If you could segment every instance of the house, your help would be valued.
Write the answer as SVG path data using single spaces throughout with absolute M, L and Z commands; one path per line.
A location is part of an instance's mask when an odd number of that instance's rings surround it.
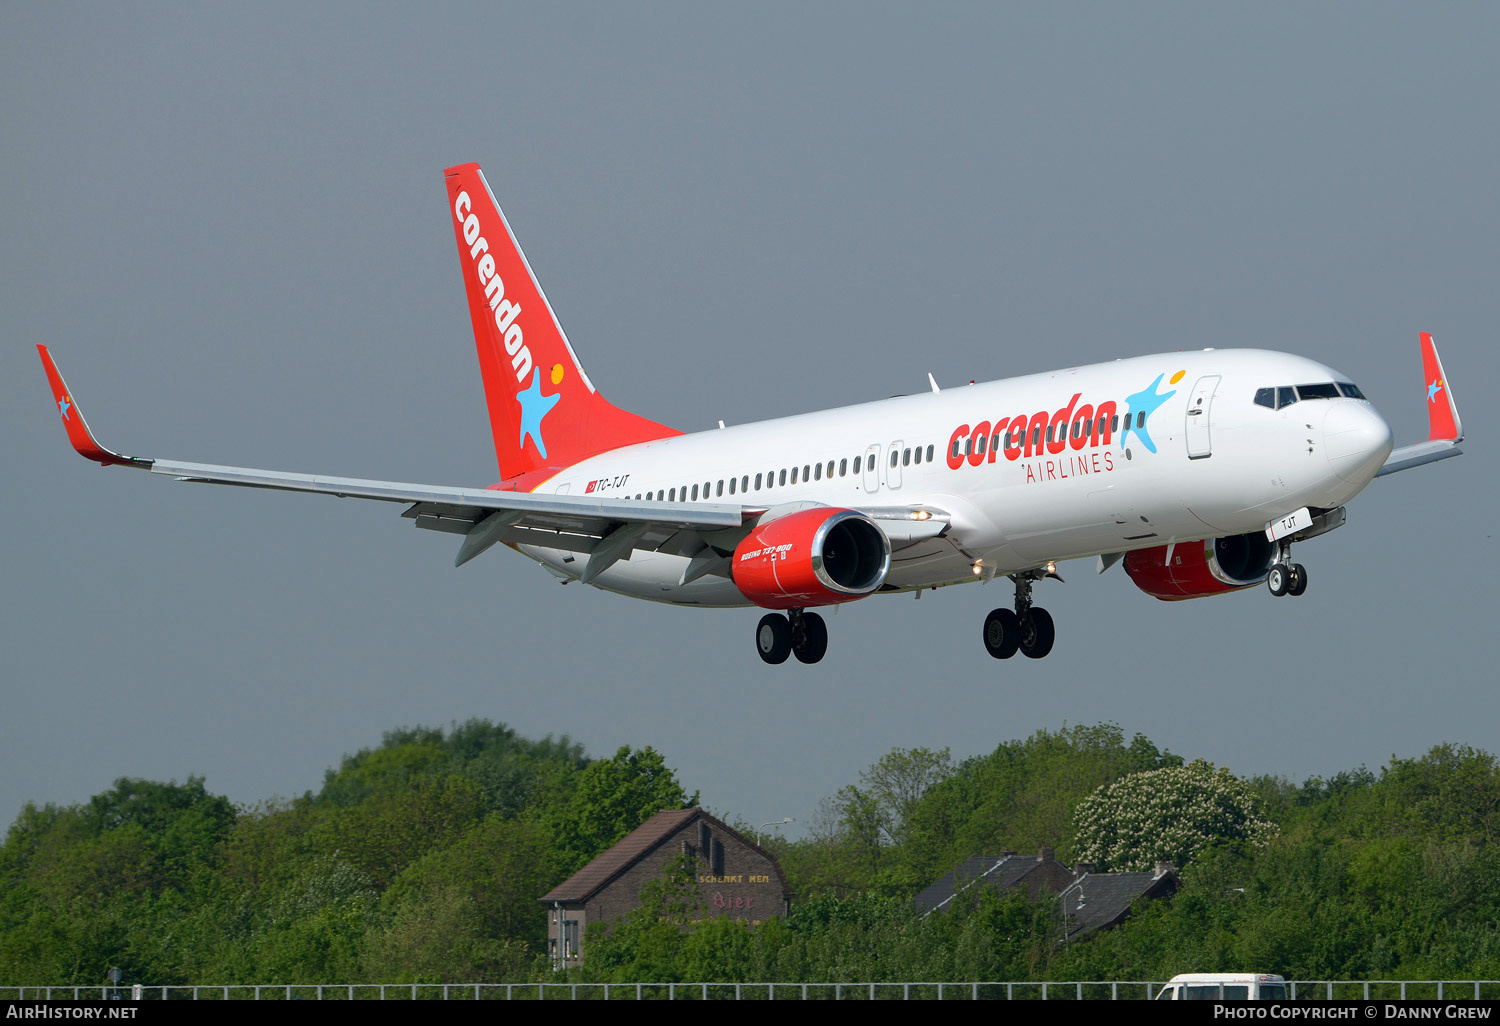
M 1053 848 L 1044 847 L 1034 856 L 1005 852 L 995 856 L 972 856 L 914 898 L 918 913 L 924 916 L 949 907 L 962 896 L 977 904 L 979 891 L 970 889 L 983 886 L 1004 893 L 1023 890 L 1034 900 L 1044 893 L 1057 895 L 1065 942 L 1079 939 L 1099 930 L 1116 926 L 1125 919 L 1136 899 L 1154 900 L 1171 896 L 1180 884 L 1174 868 L 1169 862 L 1158 862 L 1151 872 L 1097 873 L 1092 863 L 1080 863 L 1072 869 L 1055 860 Z
M 549 953 L 556 969 L 582 964 L 585 930 L 594 923 L 613 923 L 639 907 L 646 884 L 663 879 L 670 866 L 684 855 L 691 859 L 703 915 L 732 917 L 757 925 L 766 918 L 787 914 L 791 895 L 781 868 L 767 851 L 700 808 L 659 812 L 538 901 L 549 907 Z

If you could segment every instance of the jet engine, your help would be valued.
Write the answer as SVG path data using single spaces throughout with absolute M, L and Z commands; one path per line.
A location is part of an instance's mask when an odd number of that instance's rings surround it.
M 854 510 L 818 507 L 791 512 L 759 524 L 736 547 L 731 560 L 732 579 L 741 592 L 756 605 L 774 610 L 834 604 L 861 598 L 882 586 L 890 566 L 890 542 L 880 527 L 869 517 Z
M 1261 531 L 1247 534 L 1175 545 L 1169 558 L 1167 545 L 1129 552 L 1124 559 L 1125 570 L 1137 586 L 1146 593 L 1164 601 L 1174 601 L 1224 593 L 1250 587 L 1265 581 L 1275 556 L 1275 547 Z

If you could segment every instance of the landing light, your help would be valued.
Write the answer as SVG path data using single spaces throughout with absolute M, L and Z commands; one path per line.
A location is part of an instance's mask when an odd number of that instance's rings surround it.
M 1050 560 L 1045 566 L 1047 573 L 1051 574 L 1056 572 L 1056 563 Z
M 982 563 L 977 561 L 972 565 L 972 572 L 976 575 L 982 574 Z
M 931 518 L 931 513 L 925 510 L 912 511 L 911 519 L 915 521 L 925 521 Z

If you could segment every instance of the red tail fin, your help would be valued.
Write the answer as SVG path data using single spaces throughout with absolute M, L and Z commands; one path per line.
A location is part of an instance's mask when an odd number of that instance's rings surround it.
M 1421 332 L 1420 338 L 1424 369 L 1430 427 L 1429 440 L 1462 440 L 1462 431 L 1456 405 L 1430 332 Z
M 597 393 L 567 339 L 477 164 L 467 163 L 444 171 L 501 477 L 507 479 L 544 467 L 565 467 L 591 455 L 625 445 L 681 434 L 676 430 L 616 408 Z

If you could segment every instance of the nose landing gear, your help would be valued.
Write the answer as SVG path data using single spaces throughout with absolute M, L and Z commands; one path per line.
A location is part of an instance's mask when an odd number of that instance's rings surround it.
M 785 615 L 774 613 L 767 614 L 760 620 L 756 632 L 757 650 L 762 660 L 770 664 L 784 663 L 790 655 L 795 655 L 800 662 L 811 664 L 819 662 L 827 652 L 828 636 L 826 624 L 821 615 L 793 608 Z
M 1015 610 L 998 608 L 989 612 L 984 624 L 983 638 L 986 649 L 993 658 L 1008 659 L 1018 652 L 1029 658 L 1041 659 L 1051 652 L 1055 641 L 1055 629 L 1053 619 L 1046 610 L 1032 605 L 1031 592 L 1033 581 L 1056 574 L 1039 570 L 1010 576 L 1016 587 Z

